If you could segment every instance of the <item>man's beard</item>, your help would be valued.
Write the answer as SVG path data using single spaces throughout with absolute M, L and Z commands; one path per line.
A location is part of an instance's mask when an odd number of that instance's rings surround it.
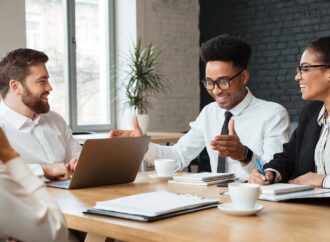
M 34 96 L 32 92 L 26 87 L 23 87 L 24 89 L 22 97 L 22 102 L 33 111 L 38 114 L 44 113 L 48 113 L 50 109 L 49 103 L 47 102 L 43 102 L 41 99 L 41 97 Z M 47 93 L 49 92 L 46 92 L 41 95 Z

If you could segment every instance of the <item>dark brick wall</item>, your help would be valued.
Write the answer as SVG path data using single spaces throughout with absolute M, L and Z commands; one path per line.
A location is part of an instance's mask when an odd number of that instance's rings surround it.
M 249 87 L 256 96 L 260 98 L 277 102 L 281 104 L 287 108 L 292 120 L 297 120 L 301 109 L 304 103 L 301 99 L 297 83 L 294 79 L 296 71 L 296 66 L 299 61 L 301 54 L 308 42 L 318 37 L 330 35 L 330 0 L 200 0 L 200 39 L 201 43 L 221 33 L 230 33 L 237 34 L 245 38 L 252 46 L 252 55 L 249 67 L 250 73 Z M 201 85 L 201 107 L 212 101 Z M 204 74 L 204 66 L 202 62 L 200 68 L 201 78 Z

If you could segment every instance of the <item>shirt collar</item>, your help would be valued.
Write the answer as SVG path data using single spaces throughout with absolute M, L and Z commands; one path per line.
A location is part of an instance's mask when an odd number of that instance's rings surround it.
M 327 112 L 324 105 L 323 104 L 322 108 L 319 113 L 317 121 L 319 125 L 320 126 L 325 125 L 327 122 L 327 118 L 326 116 Z
M 253 99 L 254 97 L 250 90 L 246 87 L 247 91 L 247 93 L 243 100 L 233 108 L 230 110 L 229 111 L 234 115 L 232 116 L 237 116 L 247 108 Z
M 36 117 L 32 120 L 28 118 L 13 110 L 9 107 L 2 101 L 0 103 L 0 112 L 6 120 L 10 122 L 17 130 L 23 129 L 23 128 L 31 126 L 36 125 L 39 123 L 41 115 L 36 115 Z

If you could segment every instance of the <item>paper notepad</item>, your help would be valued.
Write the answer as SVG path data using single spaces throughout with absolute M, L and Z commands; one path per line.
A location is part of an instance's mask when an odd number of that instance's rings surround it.
M 283 183 L 276 183 L 278 184 L 274 184 L 265 186 L 261 186 L 261 190 L 263 195 L 276 195 L 289 193 L 296 192 L 311 190 L 313 189 L 313 186 L 307 185 L 302 185 Z
M 163 217 L 168 217 L 193 211 L 211 207 L 215 207 L 219 203 L 218 200 L 201 198 L 188 194 L 185 195 L 172 193 L 164 191 L 160 191 L 156 192 L 151 192 L 128 196 L 106 201 L 97 202 L 95 207 L 86 211 L 89 213 L 112 216 L 131 219 L 144 221 L 155 220 L 160 216 L 167 215 Z
M 219 183 L 219 182 L 224 180 L 233 179 L 235 174 L 231 173 L 217 173 L 203 172 L 201 173 L 195 173 L 173 176 L 173 180 L 168 182 L 173 183 L 192 184 L 196 184 L 197 186 L 200 182 L 201 185 L 206 185 Z

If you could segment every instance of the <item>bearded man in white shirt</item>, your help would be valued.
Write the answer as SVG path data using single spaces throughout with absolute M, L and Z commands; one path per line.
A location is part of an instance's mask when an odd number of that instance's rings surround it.
M 256 98 L 246 86 L 249 80 L 248 62 L 251 54 L 251 46 L 238 36 L 225 34 L 214 38 L 203 44 L 201 48 L 201 58 L 206 64 L 206 76 L 203 81 L 206 89 L 215 101 L 204 107 L 195 121 L 190 123 L 191 129 L 173 146 L 163 146 L 155 144 L 150 144 L 146 157 L 147 160 L 153 160 L 157 158 L 170 158 L 175 159 L 181 168 L 185 167 L 206 147 L 209 156 L 212 172 L 232 172 L 241 179 L 247 180 L 252 170 L 256 167 L 255 160 L 259 159 L 263 165 L 272 159 L 273 154 L 282 150 L 282 144 L 288 141 L 289 133 L 289 117 L 285 108 L 278 104 Z M 135 118 L 133 122 L 134 130 L 112 130 L 109 137 L 136 136 L 143 135 Z M 230 120 L 228 126 L 224 124 L 226 111 L 230 112 L 228 119 Z M 228 135 L 224 130 L 227 129 Z
M 47 55 L 42 52 L 30 49 L 18 49 L 8 53 L 0 62 L 0 91 L 2 99 L 0 106 L 0 125 L 6 134 L 11 144 L 29 164 L 34 173 L 39 176 L 43 175 L 50 180 L 64 180 L 68 179 L 76 164 L 81 148 L 78 142 L 73 139 L 71 129 L 68 128 L 63 118 L 55 112 L 51 111 L 48 101 L 48 96 L 52 90 L 52 86 L 49 82 L 49 75 L 45 64 L 48 60 Z

